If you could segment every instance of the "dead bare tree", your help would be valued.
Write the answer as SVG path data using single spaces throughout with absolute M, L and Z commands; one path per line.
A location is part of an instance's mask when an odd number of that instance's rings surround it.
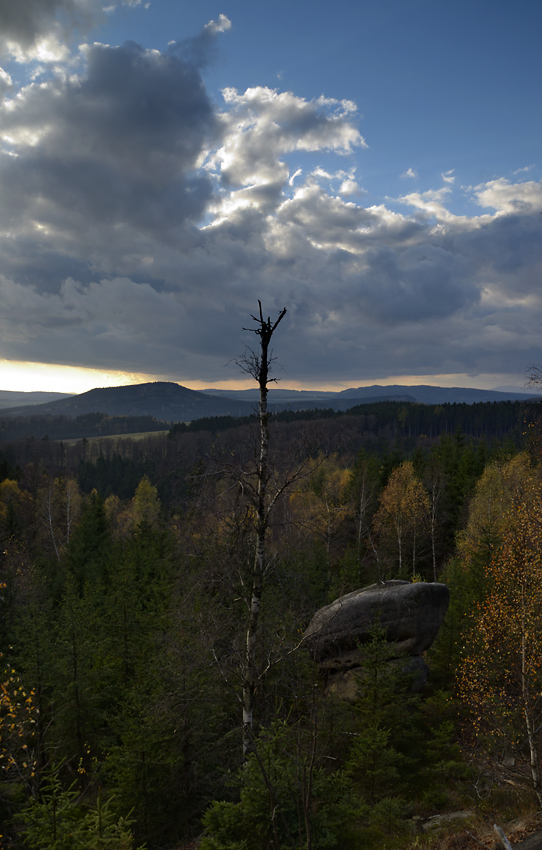
M 250 316 L 256 323 L 256 327 L 243 329 L 255 333 L 259 338 L 259 350 L 249 350 L 241 363 L 242 368 L 257 381 L 259 388 L 259 453 L 256 466 L 255 533 L 255 551 L 250 578 L 250 593 L 246 632 L 242 692 L 243 730 L 243 752 L 246 756 L 252 748 L 252 733 L 255 687 L 257 679 L 257 661 L 256 657 L 258 624 L 262 597 L 266 562 L 266 534 L 268 527 L 269 513 L 279 494 L 275 494 L 271 500 L 268 497 L 269 424 L 268 419 L 268 396 L 269 384 L 276 379 L 270 378 L 270 367 L 273 359 L 270 349 L 272 337 L 287 311 L 285 307 L 273 323 L 270 318 L 264 319 L 261 302 L 259 300 L 259 316 Z

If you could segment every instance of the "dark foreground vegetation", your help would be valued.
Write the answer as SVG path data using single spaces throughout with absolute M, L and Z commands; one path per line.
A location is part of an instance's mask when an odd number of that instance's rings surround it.
M 275 503 L 270 517 L 256 654 L 253 742 L 243 760 L 241 704 L 251 569 L 254 552 L 254 475 L 259 443 L 255 422 L 211 418 L 142 439 L 79 440 L 72 445 L 30 437 L 2 444 L 0 451 L 0 844 L 4 848 L 120 848 L 176 848 L 198 837 L 201 850 L 304 850 L 438 846 L 436 837 L 416 832 L 416 824 L 442 811 L 473 810 L 469 831 L 541 806 L 540 756 L 542 677 L 542 491 L 539 408 L 511 403 L 426 406 L 387 402 L 364 406 L 346 413 L 282 414 L 271 420 L 268 493 Z M 365 649 L 364 696 L 353 706 L 326 695 L 301 637 L 317 608 L 379 578 L 447 582 L 452 602 L 437 644 L 429 652 L 430 679 L 418 695 L 389 657 L 377 627 Z

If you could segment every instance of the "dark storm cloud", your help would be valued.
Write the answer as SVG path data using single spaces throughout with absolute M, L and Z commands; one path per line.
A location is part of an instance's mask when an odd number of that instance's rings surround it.
M 104 45 L 95 45 L 86 48 L 88 70 L 86 78 L 69 88 L 57 113 L 61 123 L 59 130 L 69 129 L 70 136 L 62 141 L 62 150 L 67 153 L 70 146 L 103 156 L 136 171 L 148 170 L 157 180 L 194 166 L 204 140 L 213 127 L 213 112 L 203 83 L 196 67 L 181 57 L 144 49 L 131 42 L 115 48 Z M 55 147 L 59 140 L 58 131 L 52 141 Z
M 74 156 L 68 159 L 51 156 L 42 157 L 30 155 L 16 162 L 4 173 L 0 172 L 0 189 L 6 201 L 11 198 L 13 203 L 6 217 L 12 217 L 14 209 L 38 222 L 59 228 L 57 239 L 66 239 L 64 249 L 69 251 L 69 233 L 75 236 L 78 230 L 84 231 L 90 225 L 110 227 L 120 224 L 153 234 L 158 240 L 167 238 L 169 231 L 189 220 L 197 219 L 202 213 L 211 192 L 210 181 L 203 176 L 173 175 L 171 179 L 158 182 L 149 175 L 128 176 L 122 169 L 89 157 Z
M 20 226 L 31 221 L 43 228 L 39 235 L 43 240 L 54 227 L 55 244 L 76 252 L 79 237 L 84 244 L 88 226 L 123 226 L 150 233 L 157 239 L 166 239 L 172 230 L 201 216 L 211 193 L 211 179 L 204 173 L 193 173 L 197 158 L 216 131 L 213 112 L 198 71 L 179 56 L 161 54 L 130 43 L 114 48 L 96 44 L 86 49 L 87 75 L 82 78 L 55 79 L 44 84 L 28 86 L 2 113 L 0 126 L 3 135 L 18 154 L 0 159 L 0 190 L 3 200 L 0 217 L 6 227 L 17 220 Z
M 494 260 L 498 259 L 498 273 L 494 275 L 494 284 L 504 292 L 508 291 L 512 295 L 518 295 L 531 290 L 532 282 L 528 281 L 529 270 L 537 269 L 542 263 L 542 247 L 541 234 L 542 216 L 536 212 L 529 215 L 518 215 L 514 213 L 498 216 L 479 229 L 455 234 L 449 240 L 451 250 L 460 251 L 468 255 L 473 265 L 477 266 L 482 275 L 486 269 L 491 269 Z
M 132 42 L 119 47 L 96 44 L 84 49 L 87 61 L 87 73 L 84 77 L 61 79 L 26 87 L 2 114 L 1 129 L 4 136 L 13 136 L 22 156 L 26 142 L 41 157 L 77 157 L 109 163 L 129 174 L 144 172 L 158 182 L 182 170 L 192 168 L 206 138 L 213 128 L 213 115 L 210 103 L 198 71 L 181 58 L 144 49 Z
M 365 258 L 366 268 L 357 281 L 359 307 L 365 315 L 387 325 L 395 325 L 413 321 L 420 322 L 433 317 L 448 317 L 458 310 L 467 308 L 479 300 L 479 291 L 469 274 L 468 261 L 461 254 L 448 251 L 439 246 L 424 242 L 402 251 L 398 247 L 380 246 L 368 251 Z
M 41 244 L 39 240 L 25 236 L 17 238 L 0 239 L 0 252 L 3 274 L 10 279 L 17 280 L 34 289 L 44 292 L 56 292 L 59 288 L 60 282 L 71 276 L 84 283 L 90 283 L 94 277 L 92 268 L 88 261 L 79 261 L 63 252 L 52 250 L 52 246 Z

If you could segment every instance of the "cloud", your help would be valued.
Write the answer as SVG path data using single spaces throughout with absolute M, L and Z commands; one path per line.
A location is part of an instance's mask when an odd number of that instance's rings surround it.
M 455 169 L 452 169 L 442 173 L 441 176 L 444 182 L 449 184 L 453 184 L 455 182 L 455 178 L 454 173 Z
M 339 193 L 344 196 L 349 196 L 353 195 L 360 194 L 362 191 L 358 183 L 352 177 L 348 177 L 342 181 L 340 186 Z
M 502 213 L 526 212 L 531 213 L 542 210 L 542 185 L 534 181 L 519 183 L 512 183 L 502 177 L 475 187 L 474 191 L 476 200 L 481 207 L 494 209 Z
M 455 172 L 443 172 L 444 185 L 367 206 L 358 183 L 352 154 L 365 151 L 353 103 L 328 98 L 306 99 L 293 93 L 255 86 L 243 92 L 225 88 L 223 106 L 214 105 L 203 83 L 202 69 L 212 56 L 218 36 L 229 28 L 229 20 L 221 15 L 192 40 L 172 43 L 166 51 L 147 50 L 137 44 L 84 46 L 77 65 L 63 64 L 44 81 L 21 85 L 2 75 L 6 99 L 0 103 L 0 155 L 0 357 L 163 375 L 180 382 L 216 380 L 238 376 L 224 365 L 242 350 L 241 331 L 260 297 L 269 313 L 288 307 L 276 351 L 288 377 L 299 381 L 352 383 L 394 375 L 522 371 L 526 362 L 537 362 L 542 310 L 540 283 L 542 268 L 542 183 L 498 178 L 466 190 L 479 206 L 479 216 L 454 215 L 449 209 Z M 62 6 L 50 3 L 50 21 Z M 26 43 L 35 45 L 29 24 Z
M 12 88 L 13 84 L 11 77 L 4 69 L 0 67 L 0 97 L 2 97 Z
M 357 146 L 365 146 L 365 142 L 353 122 L 355 107 L 351 102 L 320 98 L 308 101 L 289 92 L 283 92 L 263 87 L 254 87 L 241 94 L 231 87 L 222 91 L 227 108 L 220 116 L 224 134 L 224 143 L 214 156 L 213 163 L 219 170 L 223 183 L 230 186 L 268 182 L 286 174 L 284 165 L 279 159 L 287 153 L 294 151 L 312 152 L 325 150 L 348 154 Z
M 450 213 L 445 206 L 445 200 L 450 191 L 449 187 L 442 187 L 441 189 L 422 192 L 410 193 L 399 198 L 400 202 L 414 207 L 424 213 L 428 216 L 437 218 L 438 220 L 447 221 L 455 217 Z
M 416 170 L 410 167 L 399 176 L 403 179 L 417 178 L 418 174 Z
M 75 31 L 80 35 L 85 33 L 105 15 L 102 0 L 23 0 L 2 0 L 0 7 L 0 55 L 12 56 L 17 62 L 42 61 L 61 61 L 67 58 L 69 51 L 66 41 Z M 122 5 L 135 6 L 140 5 L 141 0 L 122 0 Z M 121 2 L 116 2 L 108 7 L 107 11 L 112 11 Z
M 223 139 L 221 147 L 211 152 L 206 163 L 207 172 L 217 174 L 222 191 L 213 209 L 216 223 L 230 217 L 235 211 L 249 206 L 268 213 L 277 209 L 283 199 L 283 192 L 303 171 L 295 169 L 293 177 L 285 160 L 286 154 L 325 151 L 348 155 L 356 147 L 364 147 L 365 143 L 354 123 L 356 108 L 351 102 L 320 98 L 309 101 L 292 94 L 258 86 L 240 94 L 234 89 L 225 89 L 223 94 L 227 108 L 218 117 Z M 353 193 L 358 188 L 343 170 L 340 181 L 345 193 Z M 325 171 L 322 175 L 331 178 Z
M 168 375 L 172 380 L 215 380 L 236 375 L 224 365 L 242 349 L 240 331 L 259 296 L 270 313 L 286 304 L 289 316 L 277 344 L 284 377 L 318 381 L 375 379 L 391 374 L 482 370 L 520 371 L 535 354 L 542 314 L 542 301 L 538 284 L 542 263 L 539 222 L 532 216 L 495 215 L 478 228 L 458 226 L 447 232 L 378 206 L 370 209 L 328 194 L 318 179 L 309 176 L 271 217 L 260 214 L 256 206 L 239 210 L 205 233 L 204 240 L 185 249 L 161 246 L 144 236 L 139 253 L 134 245 L 131 259 L 123 255 L 132 275 L 64 280 L 59 290 L 47 292 L 21 282 L 5 281 L 1 288 L 3 353 L 35 361 L 47 356 L 55 361 Z
M 183 57 L 185 61 L 201 71 L 215 60 L 217 55 L 216 38 L 219 34 L 226 32 L 231 28 L 231 22 L 225 14 L 220 14 L 217 20 L 211 20 L 204 26 L 199 35 L 180 41 L 171 41 L 168 46 L 169 53 L 177 53 Z
M 49 348 L 54 362 L 58 364 L 84 365 L 90 362 L 102 365 L 112 362 L 118 363 L 120 369 L 137 359 L 146 371 L 154 360 L 158 365 L 175 350 L 179 329 L 183 327 L 185 311 L 180 303 L 171 294 L 158 292 L 148 284 L 137 284 L 125 277 L 91 283 L 88 287 L 70 278 L 64 281 L 58 293 L 41 293 L 2 277 L 0 281 L 0 292 L 4 307 L 0 321 L 0 332 L 17 358 L 25 351 L 30 357 L 42 358 L 44 347 Z M 140 355 L 137 354 L 134 337 L 136 331 L 140 338 Z M 147 351 L 146 344 L 151 341 L 151 348 Z
M 210 36 L 214 36 L 219 33 L 225 32 L 231 28 L 231 22 L 225 14 L 220 14 L 217 20 L 212 20 L 206 24 L 204 28 L 204 32 L 209 34 Z
M 212 107 L 197 69 L 179 56 L 144 49 L 131 42 L 119 47 L 96 44 L 82 48 L 87 67 L 84 75 L 54 78 L 45 83 L 28 85 L 0 107 L 3 143 L 17 156 L 0 158 L 0 189 L 4 202 L 0 210 L 0 222 L 13 221 L 15 215 L 27 235 L 37 228 L 42 239 L 48 235 L 58 251 L 88 250 L 89 228 L 104 229 L 118 228 L 117 238 L 122 242 L 122 232 L 128 227 L 166 240 L 173 229 L 201 217 L 212 190 L 209 176 L 195 171 L 196 162 L 217 129 Z M 102 237 L 105 250 L 110 239 L 106 232 Z

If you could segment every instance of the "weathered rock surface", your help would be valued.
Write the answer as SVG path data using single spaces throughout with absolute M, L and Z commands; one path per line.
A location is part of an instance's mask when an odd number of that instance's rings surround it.
M 449 604 L 449 591 L 445 584 L 394 580 L 369 586 L 343 596 L 316 612 L 305 633 L 306 644 L 312 656 L 327 679 L 329 690 L 346 699 L 354 699 L 359 686 L 359 645 L 370 641 L 375 626 L 381 628 L 389 643 L 393 643 L 393 656 L 403 660 L 403 664 L 415 675 L 416 687 L 422 687 L 428 670 L 421 656 L 435 640 Z
M 421 655 L 433 642 L 437 635 L 449 603 L 449 591 L 445 584 L 394 580 L 379 584 L 375 584 L 340 597 L 332 603 L 316 612 L 306 631 L 306 642 L 315 660 L 321 662 L 338 653 L 342 655 L 356 649 L 357 645 L 371 640 L 371 628 L 377 625 L 386 632 L 387 640 L 396 643 L 398 654 Z

